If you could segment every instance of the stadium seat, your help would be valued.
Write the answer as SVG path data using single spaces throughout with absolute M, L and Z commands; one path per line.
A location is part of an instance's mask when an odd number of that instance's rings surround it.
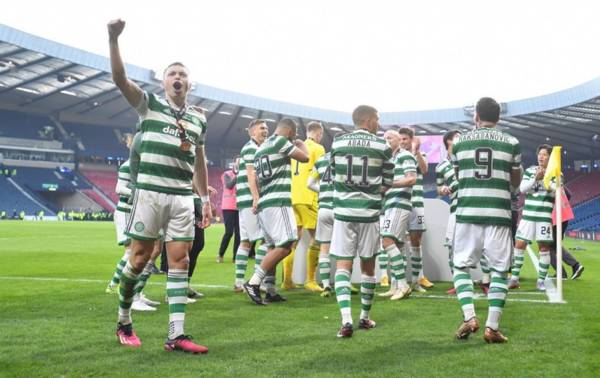
M 48 214 L 47 210 L 43 209 L 37 204 L 26 196 L 13 185 L 9 181 L 9 179 L 0 174 L 0 193 L 2 193 L 0 201 L 0 210 L 6 211 L 9 217 L 12 217 L 14 211 L 18 213 L 23 210 L 28 215 L 33 215 L 42 210 L 46 211 L 46 215 L 53 215 L 52 213 Z
M 56 130 L 53 132 L 44 136 L 43 132 L 44 126 L 54 126 L 53 122 L 47 117 L 40 116 L 18 112 L 2 110 L 0 112 L 0 119 L 2 119 L 2 126 L 0 130 L 0 137 L 43 140 L 59 139 L 59 134 Z
M 80 155 L 89 157 L 93 156 L 107 158 L 109 157 L 126 159 L 130 155 L 126 147 L 118 137 L 118 134 L 131 133 L 134 129 L 118 129 L 114 127 L 96 126 L 67 123 L 62 124 L 70 135 L 82 142 L 78 145 Z
M 596 198 L 574 207 L 573 209 L 575 216 L 574 220 L 570 221 L 568 230 L 585 231 L 600 231 L 600 197 Z
M 573 207 L 600 195 L 600 172 L 592 172 L 585 174 L 580 174 L 570 179 L 566 178 L 566 181 L 569 188 L 573 195 L 570 202 Z

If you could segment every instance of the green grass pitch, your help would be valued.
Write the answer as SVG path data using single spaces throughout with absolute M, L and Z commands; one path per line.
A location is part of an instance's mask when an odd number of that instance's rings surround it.
M 122 250 L 116 246 L 113 223 L 55 222 L 24 222 L 2 221 L 0 227 L 0 376 L 46 377 L 119 377 L 232 376 L 243 377 L 266 376 L 295 376 L 340 377 L 355 376 L 392 377 L 501 376 L 506 377 L 539 376 L 597 376 L 600 365 L 600 302 L 598 296 L 600 261 L 600 243 L 567 240 L 567 247 L 580 246 L 585 249 L 573 253 L 587 267 L 581 280 L 564 282 L 566 305 L 510 300 L 529 299 L 545 300 L 546 296 L 537 294 L 510 294 L 500 326 L 510 341 L 504 345 L 485 345 L 481 330 L 464 343 L 452 337 L 462 318 L 456 299 L 411 298 L 396 302 L 375 299 L 371 316 L 379 325 L 372 331 L 356 331 L 353 339 L 339 340 L 335 336 L 341 321 L 335 298 L 324 299 L 303 290 L 285 293 L 288 303 L 259 307 L 251 304 L 246 296 L 232 292 L 234 270 L 229 249 L 224 264 L 216 264 L 215 259 L 223 228 L 216 225 L 207 230 L 207 241 L 192 282 L 207 297 L 188 307 L 185 328 L 199 342 L 211 348 L 209 354 L 200 356 L 164 352 L 162 346 L 167 331 L 168 311 L 164 302 L 155 313 L 133 313 L 135 329 L 143 344 L 138 350 L 118 346 L 114 333 L 117 314 L 117 297 L 103 292 Z M 147 295 L 163 302 L 165 293 L 164 274 L 150 277 Z M 535 283 L 534 268 L 527 257 L 520 292 L 533 292 Z M 451 283 L 438 283 L 428 294 L 444 295 Z M 476 304 L 479 317 L 484 323 L 488 304 L 480 299 Z M 359 309 L 359 298 L 355 296 L 352 303 L 356 321 Z

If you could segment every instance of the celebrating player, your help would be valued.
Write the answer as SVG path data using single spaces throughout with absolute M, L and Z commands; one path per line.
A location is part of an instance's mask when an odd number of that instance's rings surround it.
M 554 206 L 555 189 L 546 190 L 543 184 L 543 179 L 550 157 L 552 147 L 546 144 L 542 144 L 537 149 L 538 165 L 529 167 L 524 174 L 523 180 L 520 185 L 520 191 L 526 194 L 521 220 L 517 229 L 514 253 L 514 264 L 509 284 L 511 290 L 519 287 L 519 276 L 524 260 L 524 248 L 534 240 L 538 242 L 539 249 L 538 277 L 536 285 L 538 290 L 545 291 L 545 280 L 550 263 L 550 247 L 553 241 L 552 230 L 552 213 Z
M 362 273 L 361 286 L 361 309 L 359 329 L 373 329 L 377 324 L 369 317 L 376 283 L 375 270 L 375 259 L 379 245 L 379 217 L 381 209 L 382 192 L 391 187 L 393 180 L 392 150 L 384 139 L 375 135 L 379 127 L 379 118 L 377 110 L 371 106 L 361 105 L 354 110 L 352 116 L 356 131 L 336 137 L 333 142 L 330 158 L 334 181 L 334 220 L 330 254 L 336 258 L 335 290 L 342 317 L 342 326 L 338 332 L 337 337 L 351 337 L 353 333 L 353 324 L 351 312 L 351 298 L 350 283 L 353 260 L 356 256 L 360 256 Z
M 284 118 L 278 124 L 274 134 L 265 141 L 258 149 L 255 154 L 254 166 L 256 173 L 260 195 L 257 205 L 258 221 L 269 249 L 260 266 L 256 267 L 253 275 L 249 281 L 242 286 L 252 301 L 259 305 L 263 305 L 267 302 L 280 302 L 286 300 L 275 292 L 274 282 L 276 265 L 290 253 L 292 244 L 297 240 L 297 231 L 291 203 L 291 180 L 290 157 L 303 163 L 309 162 L 308 151 L 303 141 L 296 139 L 297 124 L 292 119 Z M 263 279 L 267 293 L 264 302 L 262 298 L 259 287 Z
M 402 147 L 410 147 L 410 136 L 413 130 L 406 128 L 402 128 L 398 131 L 388 130 L 384 135 L 393 151 L 394 169 L 394 178 L 393 187 L 385 193 L 383 209 L 384 215 L 380 226 L 381 228 L 382 246 L 389 257 L 390 267 L 393 279 L 390 290 L 379 295 L 394 300 L 406 298 L 410 295 L 411 289 L 407 282 L 405 274 L 405 257 L 401 251 L 404 243 L 404 238 L 407 231 L 412 208 L 411 199 L 412 186 L 417 182 L 417 161 L 410 151 Z
M 316 161 L 326 153 L 323 146 L 319 144 L 323 135 L 323 126 L 318 122 L 310 122 L 307 126 L 307 137 L 305 144 L 309 152 L 309 161 L 306 163 L 302 163 L 296 160 L 292 160 L 292 204 L 296 221 L 298 228 L 298 240 L 302 237 L 303 228 L 309 231 L 310 237 L 309 247 L 307 253 L 307 274 L 304 285 L 305 289 L 315 292 L 319 292 L 323 289 L 316 283 L 315 277 L 316 269 L 319 256 L 319 246 L 315 241 L 315 229 L 317 224 L 318 196 L 307 187 L 307 181 L 309 176 L 312 171 Z M 294 255 L 295 246 L 289 255 L 284 259 L 283 264 L 284 273 L 283 277 L 282 288 L 291 290 L 294 286 L 292 279 Z
M 130 257 L 131 252 L 130 248 L 131 239 L 125 233 L 131 210 L 131 206 L 129 203 L 131 195 L 129 159 L 121 164 L 118 170 L 118 177 L 115 191 L 119 196 L 119 200 L 114 215 L 114 219 L 117 235 L 117 243 L 125 247 L 125 252 L 123 256 L 117 264 L 114 274 L 106 289 L 106 293 L 113 293 L 116 288 L 119 284 L 122 271 Z M 154 305 L 158 305 L 159 302 L 152 301 L 144 296 L 143 289 L 147 280 L 152 273 L 152 269 L 154 266 L 154 260 L 158 255 L 153 252 L 152 257 L 146 265 L 135 288 L 136 293 L 133 300 L 131 308 L 137 311 L 155 311 Z M 130 148 L 132 143 L 132 136 L 130 133 L 127 138 L 127 147 Z
M 330 297 L 332 292 L 330 281 L 330 260 L 329 253 L 331 238 L 333 227 L 333 189 L 330 159 L 330 154 L 327 153 L 321 157 L 317 161 L 307 184 L 308 188 L 319 193 L 318 202 L 318 216 L 315 240 L 320 245 L 319 266 L 319 274 L 323 286 L 322 297 Z
M 457 129 L 446 133 L 443 138 L 444 145 L 448 153 L 447 158 L 442 161 L 435 168 L 436 176 L 437 193 L 441 196 L 450 196 L 451 202 L 449 219 L 444 244 L 448 249 L 449 255 L 449 264 L 451 272 L 453 272 L 452 251 L 453 238 L 456 220 L 456 214 L 458 183 L 453 165 L 450 159 L 452 152 L 452 146 L 455 140 L 457 140 L 460 133 Z M 489 290 L 490 280 L 490 272 L 485 255 L 481 254 L 480 266 L 483 273 L 480 287 L 487 296 Z M 456 289 L 453 287 L 447 291 L 447 294 L 456 294 Z
M 451 200 L 450 211 L 450 215 L 446 232 L 445 241 L 444 245 L 447 246 L 449 253 L 449 264 L 451 271 L 453 267 L 452 260 L 452 246 L 454 231 L 456 220 L 456 214 L 455 214 L 457 203 L 458 184 L 452 162 L 449 160 L 452 153 L 452 146 L 455 140 L 457 140 L 461 133 L 457 130 L 453 130 L 445 133 L 443 137 L 444 145 L 447 151 L 447 157 L 438 164 L 435 169 L 436 177 L 436 182 L 437 192 L 439 196 L 449 196 Z
M 258 218 L 256 212 L 256 206 L 258 202 L 259 194 L 254 166 L 254 160 L 256 151 L 262 143 L 266 140 L 269 131 L 265 120 L 259 119 L 251 121 L 248 128 L 248 132 L 250 139 L 242 148 L 240 153 L 239 172 L 237 178 L 236 184 L 237 206 L 239 213 L 240 234 L 241 242 L 238 248 L 235 259 L 235 277 L 234 292 L 242 292 L 248 260 L 248 256 L 253 243 L 263 239 L 263 235 L 258 223 Z M 260 262 L 266 253 L 266 245 L 263 243 L 256 251 L 256 258 L 255 263 L 260 267 Z
M 403 148 L 411 151 L 417 162 L 417 179 L 412 188 L 411 203 L 412 201 L 412 209 L 409 224 L 410 250 L 411 271 L 412 279 L 412 290 L 419 292 L 424 292 L 425 290 L 434 286 L 423 274 L 422 253 L 422 235 L 426 230 L 424 201 L 423 198 L 423 175 L 427 174 L 428 170 L 428 164 L 425 156 L 420 150 L 420 139 L 414 136 L 414 131 L 409 128 L 410 136 L 411 146 L 403 146 Z
M 446 232 L 444 245 L 448 248 L 448 259 L 451 272 L 453 272 L 452 251 L 453 238 L 456 221 L 456 212 L 458 188 L 458 183 L 453 165 L 450 159 L 452 152 L 452 146 L 454 142 L 460 135 L 460 131 L 456 130 L 452 130 L 445 133 L 443 140 L 447 153 L 447 157 L 438 164 L 435 169 L 436 177 L 436 182 L 437 192 L 440 197 L 449 196 L 451 200 L 449 221 Z M 452 288 L 447 291 L 447 294 L 455 294 L 456 290 Z
M 167 294 L 169 306 L 169 326 L 168 337 L 164 345 L 165 350 L 177 350 L 195 353 L 206 353 L 208 349 L 191 341 L 190 337 L 184 334 L 184 323 L 188 284 L 188 252 L 194 239 L 194 221 L 192 191 L 192 180 L 195 182 L 202 200 L 203 226 L 208 227 L 212 217 L 208 194 L 208 185 L 204 146 L 206 120 L 205 115 L 187 104 L 187 95 L 191 86 L 188 69 L 181 63 L 172 63 L 163 71 L 163 84 L 166 99 L 144 91 L 134 82 L 127 77 L 117 41 L 125 26 L 125 22 L 119 19 L 108 22 L 110 57 L 113 80 L 129 104 L 134 107 L 140 117 L 139 162 L 131 215 L 127 227 L 127 234 L 132 240 L 131 246 L 132 254 L 122 273 L 119 291 L 119 318 L 117 328 L 117 335 L 122 345 L 138 347 L 142 344 L 133 330 L 130 308 L 135 286 L 143 269 L 150 257 L 160 229 L 164 229 L 168 257 Z
M 466 339 L 479 329 L 479 322 L 476 316 L 473 301 L 473 283 L 468 269 L 475 267 L 482 253 L 486 255 L 492 272 L 490 289 L 488 294 L 489 310 L 484 337 L 487 343 L 502 343 L 508 340 L 499 330 L 500 319 L 507 292 L 507 272 L 509 268 L 512 245 L 511 230 L 511 198 L 510 185 L 518 186 L 521 179 L 521 156 L 520 145 L 517 139 L 496 129 L 500 113 L 500 106 L 493 98 L 483 97 L 476 103 L 474 119 L 477 128 L 459 137 L 452 147 L 452 159 L 457 172 L 459 185 L 454 240 L 454 284 L 463 313 L 464 319 L 456 334 L 457 339 Z

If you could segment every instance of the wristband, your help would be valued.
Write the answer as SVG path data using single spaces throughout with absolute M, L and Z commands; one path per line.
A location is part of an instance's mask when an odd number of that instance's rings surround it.
M 208 195 L 205 195 L 200 197 L 202 204 L 205 204 L 210 202 L 210 199 Z

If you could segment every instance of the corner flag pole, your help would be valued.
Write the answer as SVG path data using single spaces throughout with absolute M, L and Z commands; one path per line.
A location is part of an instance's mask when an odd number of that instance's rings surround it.
M 556 273 L 557 281 L 557 287 L 558 301 L 561 302 L 563 301 L 563 289 L 562 270 L 563 266 L 562 257 L 562 186 L 561 173 L 560 171 L 556 178 L 555 204 L 556 214 L 556 247 L 557 275 Z M 559 162 L 560 160 L 560 154 L 559 156 Z M 558 151 L 560 152 L 560 147 Z
M 556 269 L 557 275 L 557 283 L 556 287 L 557 291 L 556 299 L 559 303 L 563 301 L 562 262 L 562 220 L 563 216 L 562 211 L 562 182 L 561 178 L 562 174 L 561 165 L 561 146 L 554 146 L 552 150 L 543 180 L 546 190 L 550 191 L 552 186 L 552 180 L 554 180 L 555 188 L 555 206 L 554 210 L 556 215 L 555 219 L 556 225 L 556 249 L 557 265 Z

